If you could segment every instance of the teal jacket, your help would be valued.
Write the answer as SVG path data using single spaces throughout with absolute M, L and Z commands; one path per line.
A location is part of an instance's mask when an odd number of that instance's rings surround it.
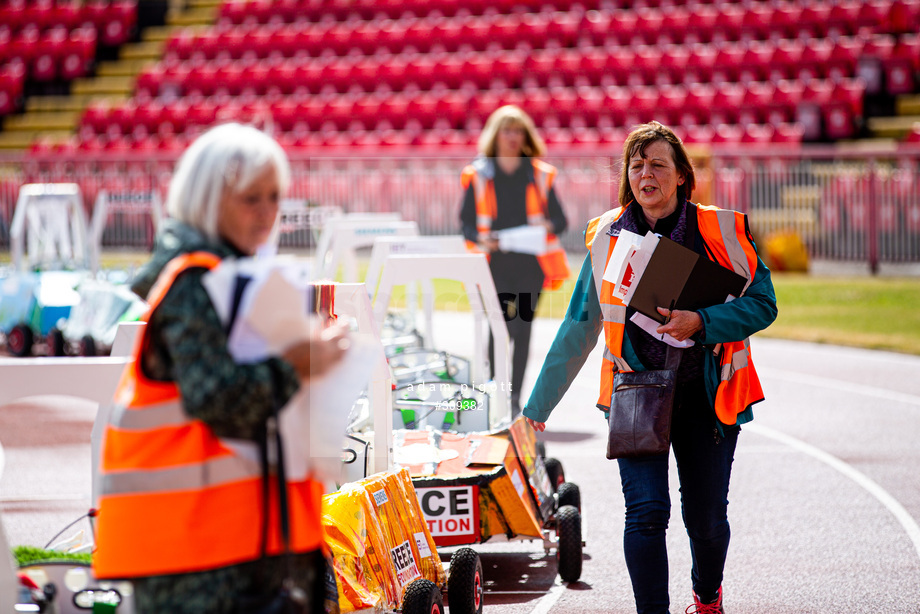
M 538 422 L 545 422 L 571 385 L 601 336 L 603 328 L 600 305 L 592 273 L 590 253 L 583 262 L 567 311 L 545 360 L 530 396 L 523 410 L 523 415 Z M 741 340 L 770 325 L 777 316 L 776 298 L 769 270 L 759 257 L 754 279 L 743 296 L 728 303 L 697 310 L 703 321 L 703 329 L 693 338 L 696 342 L 708 345 Z M 707 395 L 714 414 L 714 400 L 719 381 L 719 369 L 713 352 L 704 352 L 704 373 Z M 627 334 L 623 337 L 622 357 L 638 371 L 645 370 L 630 342 Z M 754 419 L 750 407 L 738 415 L 738 425 Z

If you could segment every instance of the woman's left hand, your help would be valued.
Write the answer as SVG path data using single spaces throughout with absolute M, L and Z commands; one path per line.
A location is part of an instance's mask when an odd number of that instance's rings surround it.
M 703 328 L 701 315 L 694 311 L 674 310 L 672 311 L 667 308 L 657 307 L 659 313 L 666 316 L 670 313 L 669 321 L 656 329 L 656 333 L 669 335 L 678 341 L 684 341 Z

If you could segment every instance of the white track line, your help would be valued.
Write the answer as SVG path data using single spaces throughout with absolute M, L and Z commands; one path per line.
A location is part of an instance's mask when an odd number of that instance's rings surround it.
M 744 430 L 765 436 L 791 447 L 824 463 L 856 483 L 879 501 L 899 522 L 911 540 L 919 558 L 920 556 L 920 527 L 911 515 L 898 501 L 876 482 L 847 463 L 834 456 L 823 451 L 818 448 L 786 434 L 760 424 L 750 423 L 744 426 Z
M 539 601 L 531 612 L 531 614 L 547 614 L 555 604 L 564 592 L 566 587 L 557 579 L 556 583 L 549 590 Z
M 920 406 L 920 396 L 913 394 L 896 392 L 884 388 L 852 383 L 837 379 L 798 373 L 793 371 L 771 368 L 758 369 L 758 374 L 764 377 L 778 379 L 796 383 L 831 389 L 840 392 L 855 394 L 911 405 Z

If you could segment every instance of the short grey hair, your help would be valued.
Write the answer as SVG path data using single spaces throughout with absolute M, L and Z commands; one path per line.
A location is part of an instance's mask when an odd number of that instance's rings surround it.
M 234 193 L 245 190 L 267 166 L 275 167 L 281 195 L 286 194 L 291 178 L 290 163 L 282 147 L 270 136 L 254 127 L 235 123 L 227 123 L 212 128 L 196 138 L 179 159 L 169 187 L 165 207 L 170 216 L 198 230 L 211 241 L 219 241 L 217 229 L 220 203 L 227 189 Z

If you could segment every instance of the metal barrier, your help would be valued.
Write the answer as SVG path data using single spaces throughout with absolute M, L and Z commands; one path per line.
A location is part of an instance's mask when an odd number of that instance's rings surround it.
M 874 273 L 881 263 L 920 263 L 920 148 L 873 152 L 849 152 L 828 148 L 794 152 L 746 151 L 742 157 L 736 152 L 715 150 L 711 158 L 712 186 L 712 204 L 748 212 L 752 231 L 762 239 L 775 233 L 793 232 L 801 238 L 813 259 L 866 262 Z
M 778 232 L 793 232 L 802 239 L 814 259 L 869 263 L 874 271 L 880 262 L 920 262 L 920 147 L 903 144 L 895 149 L 866 151 L 821 147 L 782 149 L 770 147 L 692 150 L 698 178 L 693 200 L 748 212 L 752 230 L 760 240 Z M 416 221 L 422 235 L 457 234 L 462 195 L 458 175 L 470 158 L 395 155 L 391 157 L 332 157 L 304 156 L 291 152 L 293 180 L 280 246 L 298 249 L 316 247 L 317 229 L 326 212 L 399 212 L 403 219 Z M 135 196 L 157 190 L 164 198 L 175 159 L 160 155 L 98 154 L 77 160 L 29 157 L 0 159 L 0 248 L 9 245 L 8 228 L 19 185 L 29 182 L 75 182 L 81 186 L 88 214 L 101 190 L 132 202 L 144 202 Z M 556 188 L 571 225 L 561 238 L 565 249 L 584 254 L 582 234 L 586 222 L 615 204 L 619 183 L 620 160 L 616 155 L 551 155 L 547 160 L 561 168 Z M 133 208 L 131 215 L 116 211 L 108 217 L 102 248 L 148 249 L 152 241 L 153 225 Z M 318 215 L 296 215 L 298 201 L 305 212 L 315 208 Z

